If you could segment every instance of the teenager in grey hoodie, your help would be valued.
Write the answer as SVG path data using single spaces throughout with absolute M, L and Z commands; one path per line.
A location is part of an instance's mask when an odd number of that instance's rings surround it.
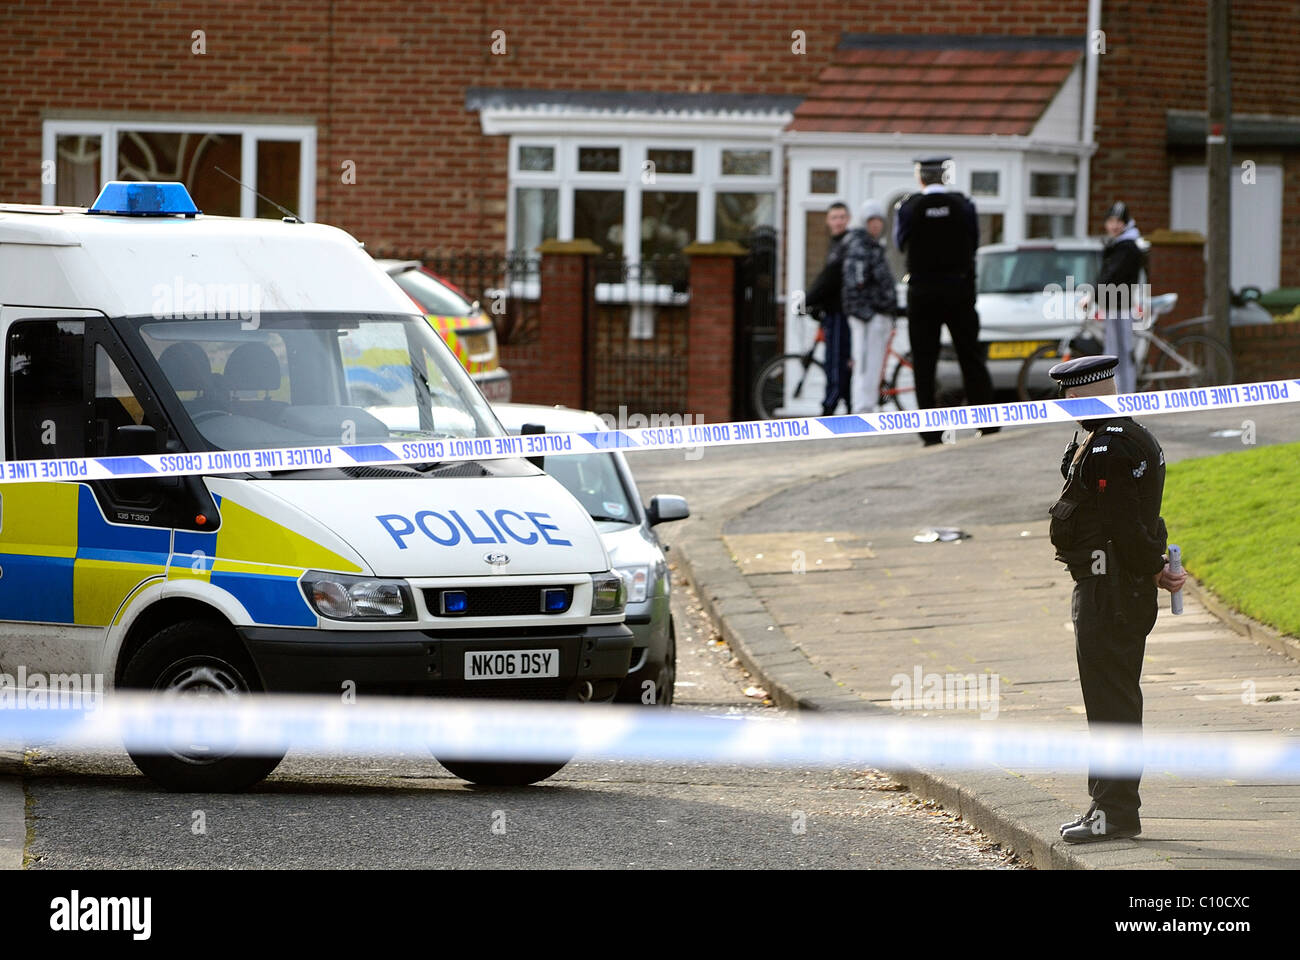
M 850 327 L 852 369 L 850 407 L 852 413 L 873 412 L 877 406 L 886 345 L 898 308 L 895 280 L 887 262 L 881 240 L 885 225 L 885 214 L 880 204 L 869 200 L 862 208 L 862 226 L 850 230 L 844 244 L 841 303 Z

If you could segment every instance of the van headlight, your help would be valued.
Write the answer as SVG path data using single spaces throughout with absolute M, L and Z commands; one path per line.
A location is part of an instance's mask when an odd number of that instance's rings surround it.
M 610 614 L 623 612 L 626 604 L 627 590 L 623 577 L 617 571 L 593 576 L 593 585 L 592 614 Z
M 415 620 L 414 606 L 409 588 L 404 581 L 351 576 L 324 572 L 310 571 L 301 578 L 300 584 L 308 601 L 318 614 L 329 619 L 362 621 L 385 620 Z
M 647 565 L 618 566 L 615 571 L 623 577 L 626 587 L 627 603 L 640 603 L 645 601 L 649 593 L 649 587 L 651 576 L 651 568 Z

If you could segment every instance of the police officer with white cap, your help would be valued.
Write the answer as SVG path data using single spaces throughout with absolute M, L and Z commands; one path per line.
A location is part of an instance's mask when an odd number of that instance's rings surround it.
M 978 217 L 972 200 L 944 186 L 944 170 L 952 163 L 949 156 L 917 158 L 914 168 L 922 191 L 906 197 L 897 208 L 894 230 L 895 245 L 907 255 L 909 328 L 918 406 L 925 409 L 935 406 L 935 378 L 941 326 L 947 324 L 960 366 L 967 399 L 972 404 L 992 403 L 994 390 L 979 343 L 979 319 L 976 309 L 975 253 L 979 243 Z M 940 432 L 922 433 L 925 444 L 940 443 Z M 997 428 L 987 428 L 980 433 L 995 433 Z
M 1069 444 L 1060 467 L 1066 483 L 1051 510 L 1050 538 L 1059 561 L 1066 563 L 1074 582 L 1072 610 L 1080 682 L 1089 724 L 1142 724 L 1141 671 L 1147 636 L 1157 620 L 1157 589 L 1176 591 L 1182 588 L 1186 574 L 1171 572 L 1165 554 L 1168 534 L 1160 514 L 1166 461 L 1156 438 L 1130 418 L 1112 414 L 1110 406 L 1095 398 L 1116 393 L 1114 356 L 1088 356 L 1055 365 L 1048 374 L 1059 383 L 1062 397 L 1074 400 L 1086 436 Z M 1138 778 L 1116 779 L 1090 775 L 1088 782 L 1092 805 L 1082 816 L 1060 827 L 1063 839 L 1071 844 L 1132 837 L 1140 833 Z

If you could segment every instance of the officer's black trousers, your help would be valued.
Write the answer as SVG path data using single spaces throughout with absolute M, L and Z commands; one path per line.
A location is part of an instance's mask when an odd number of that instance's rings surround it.
M 979 318 L 975 308 L 974 290 L 970 285 L 958 282 L 943 283 L 911 283 L 908 289 L 908 328 L 912 354 L 918 407 L 923 409 L 935 407 L 935 374 L 939 355 L 941 326 L 947 324 L 960 367 L 967 399 L 970 404 L 992 403 L 993 387 L 979 344 Z M 934 432 L 921 435 L 927 439 L 938 439 L 941 433 Z
M 1157 589 L 1150 577 L 1136 578 L 1122 575 L 1114 579 L 1102 575 L 1076 581 L 1071 606 L 1076 638 L 1076 655 L 1088 724 L 1141 724 L 1143 702 L 1140 679 L 1146 639 L 1157 618 Z M 1140 828 L 1138 787 L 1140 778 L 1110 779 L 1094 776 L 1090 770 L 1088 784 L 1092 800 L 1105 814 L 1108 826 Z

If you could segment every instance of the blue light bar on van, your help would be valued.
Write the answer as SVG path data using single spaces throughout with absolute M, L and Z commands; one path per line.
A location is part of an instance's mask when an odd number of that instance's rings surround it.
M 200 213 L 183 184 L 178 182 L 145 182 L 109 181 L 103 188 L 87 213 L 92 214 L 103 214 L 137 216 L 168 216 L 181 215 L 192 217 Z

